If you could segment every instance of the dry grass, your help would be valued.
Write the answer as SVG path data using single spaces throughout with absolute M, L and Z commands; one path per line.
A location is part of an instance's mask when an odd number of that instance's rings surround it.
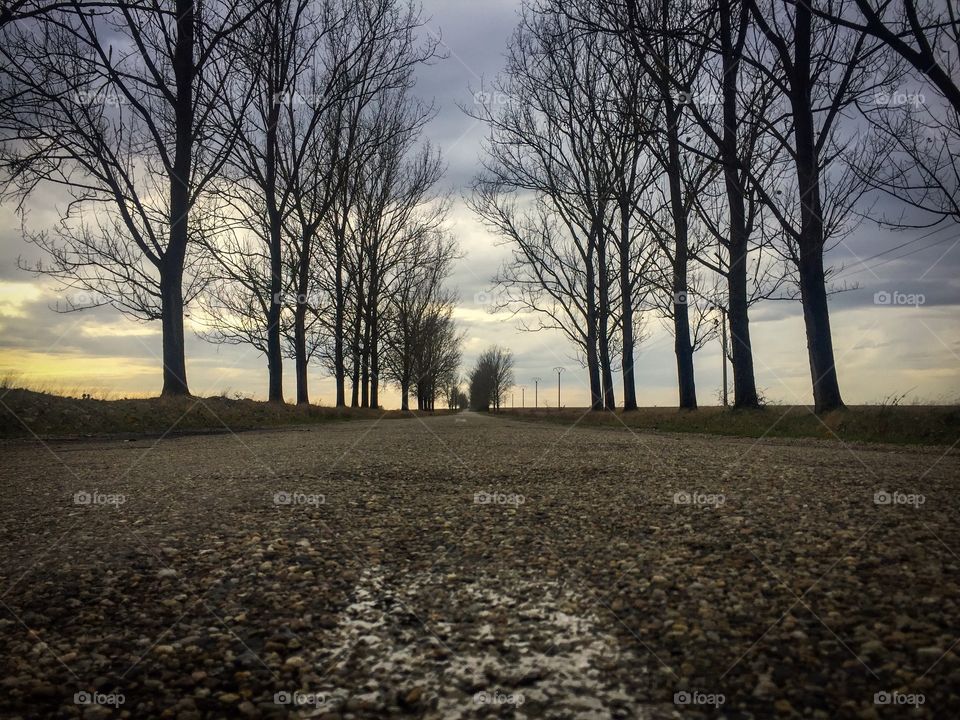
M 14 386 L 10 381 L 0 381 L 0 437 L 73 437 L 80 436 L 176 434 L 202 432 L 220 432 L 312 424 L 357 419 L 390 419 L 411 417 L 411 413 L 393 410 L 284 405 L 246 399 L 229 398 L 224 395 L 211 397 L 104 399 L 102 395 L 80 392 L 73 397 Z
M 953 445 L 960 439 L 960 408 L 956 405 L 886 405 L 853 406 L 817 417 L 809 406 L 773 406 L 757 410 L 733 410 L 720 407 L 705 407 L 695 411 L 680 411 L 675 408 L 643 408 L 630 412 L 590 412 L 583 408 L 503 410 L 504 414 L 523 420 L 536 420 L 593 426 L 600 425 L 669 432 L 689 432 L 748 437 L 812 438 L 834 440 L 904 444 Z

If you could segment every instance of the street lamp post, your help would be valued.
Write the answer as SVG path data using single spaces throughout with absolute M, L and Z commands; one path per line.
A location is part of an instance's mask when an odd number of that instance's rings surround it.
M 541 380 L 540 376 L 532 378 L 535 383 L 535 397 L 534 408 L 536 409 L 538 406 L 538 385 Z
M 557 387 L 558 395 L 558 410 L 562 409 L 561 408 L 561 388 L 560 379 L 561 373 L 565 371 L 564 367 L 559 366 L 552 369 L 557 373 L 558 383 Z
M 521 408 L 524 409 L 525 407 L 525 386 L 521 386 Z

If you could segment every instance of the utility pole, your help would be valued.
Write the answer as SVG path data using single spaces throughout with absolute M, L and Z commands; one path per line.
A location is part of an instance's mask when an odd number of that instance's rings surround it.
M 541 380 L 540 376 L 532 378 L 535 383 L 535 396 L 534 409 L 538 408 L 538 385 Z
M 561 378 L 560 380 L 561 373 L 565 371 L 565 367 L 558 366 L 553 368 L 554 372 L 556 372 L 558 381 L 557 387 L 558 397 L 558 410 L 562 409 L 561 408 Z
M 521 386 L 521 408 L 524 409 L 525 407 L 525 386 Z

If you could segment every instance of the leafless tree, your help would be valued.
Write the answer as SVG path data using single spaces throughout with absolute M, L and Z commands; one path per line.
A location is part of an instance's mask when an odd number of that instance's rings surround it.
M 653 156 L 658 170 L 652 173 L 650 183 L 665 202 L 657 204 L 649 199 L 639 207 L 642 222 L 650 227 L 670 268 L 670 306 L 655 300 L 654 305 L 663 308 L 671 322 L 677 366 L 680 408 L 694 409 L 697 405 L 693 358 L 698 328 L 692 326 L 687 300 L 690 295 L 691 227 L 695 210 L 693 200 L 717 173 L 716 167 L 708 161 L 702 137 L 685 101 L 689 94 L 682 92 L 694 86 L 702 73 L 707 51 L 703 43 L 690 42 L 687 36 L 698 7 L 687 0 L 656 0 L 603 3 L 592 0 L 576 0 L 568 4 L 555 0 L 548 5 L 562 15 L 580 32 L 593 33 L 613 38 L 621 46 L 624 59 L 632 68 L 634 74 L 643 77 L 641 99 L 647 151 Z M 666 183 L 658 188 L 661 174 Z
M 386 248 L 395 247 L 402 179 L 409 153 L 432 110 L 410 97 L 414 67 L 435 56 L 436 42 L 417 43 L 415 35 L 421 21 L 417 7 L 392 0 L 366 0 L 357 4 L 334 0 L 271 0 L 243 34 L 245 63 L 238 68 L 239 88 L 250 87 L 253 100 L 244 111 L 230 113 L 238 132 L 237 147 L 214 193 L 227 218 L 236 218 L 233 234 L 213 238 L 207 249 L 213 260 L 210 303 L 225 310 L 213 318 L 222 331 L 209 335 L 216 341 L 246 337 L 268 355 L 271 400 L 282 401 L 282 352 L 296 359 L 297 403 L 308 403 L 307 368 L 311 357 L 325 356 L 337 380 L 338 404 L 344 404 L 343 387 L 348 368 L 354 379 L 354 404 L 358 404 L 361 373 L 365 406 L 369 387 L 376 405 L 376 381 L 368 383 L 369 363 L 376 360 L 376 308 L 370 301 L 370 281 L 380 281 Z M 439 172 L 439 159 L 430 151 L 422 173 L 434 181 Z M 237 310 L 256 313 L 254 319 Z
M 784 204 L 771 197 L 768 207 L 785 230 L 787 255 L 795 267 L 806 330 L 809 361 L 816 412 L 824 412 L 843 407 L 836 369 L 827 298 L 827 271 L 824 256 L 831 243 L 848 230 L 851 211 L 870 187 L 861 181 L 852 163 L 868 163 L 872 148 L 843 117 L 857 101 L 889 83 L 878 42 L 865 33 L 845 28 L 816 16 L 810 5 L 748 0 L 752 18 L 766 42 L 758 43 L 754 51 L 747 48 L 747 60 L 776 83 L 790 117 L 781 128 L 771 124 L 768 129 L 786 151 L 795 172 L 795 183 L 783 191 Z M 846 0 L 828 0 L 823 6 L 840 11 Z
M 95 301 L 67 308 L 72 310 L 107 304 L 139 320 L 162 320 L 163 395 L 188 394 L 184 348 L 183 306 L 196 294 L 197 282 L 191 277 L 197 204 L 206 185 L 218 174 L 234 143 L 223 114 L 225 88 L 234 53 L 232 38 L 256 7 L 214 2 L 198 6 L 190 0 L 155 1 L 138 3 L 60 4 L 29 19 L 5 23 L 0 31 L 0 132 L 4 190 L 24 202 L 39 186 L 63 186 L 70 198 L 57 229 L 28 235 L 49 258 L 32 268 L 91 294 Z
M 410 391 L 417 390 L 418 406 L 425 410 L 424 403 L 428 398 L 430 406 L 443 385 L 457 375 L 459 364 L 460 342 L 452 323 L 452 313 L 455 297 L 445 289 L 444 282 L 457 255 L 455 244 L 442 233 L 431 227 L 415 226 L 409 228 L 404 243 L 407 249 L 394 271 L 381 320 L 383 351 L 383 377 L 401 389 L 401 409 L 408 410 Z
M 508 349 L 494 345 L 489 348 L 479 356 L 469 378 L 469 386 L 470 404 L 473 409 L 479 410 L 500 409 L 506 396 L 507 391 L 514 385 L 514 357 Z
M 617 213 L 633 204 L 627 198 L 637 186 L 636 164 L 642 125 L 635 117 L 636 85 L 621 86 L 627 71 L 610 74 L 616 63 L 615 51 L 598 34 L 573 34 L 561 14 L 540 12 L 528 8 L 511 44 L 505 73 L 494 83 L 493 101 L 471 111 L 490 128 L 483 174 L 475 181 L 470 204 L 486 224 L 512 247 L 512 257 L 496 280 L 514 310 L 532 314 L 533 321 L 520 324 L 528 330 L 558 329 L 568 337 L 586 361 L 593 409 L 614 408 L 612 365 L 617 346 L 616 337 L 626 317 L 627 336 L 625 364 L 632 374 L 632 307 L 642 284 L 637 277 L 644 255 L 622 242 L 634 233 Z

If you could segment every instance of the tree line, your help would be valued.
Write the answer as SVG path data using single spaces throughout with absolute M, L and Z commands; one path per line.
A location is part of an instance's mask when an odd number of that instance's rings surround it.
M 437 189 L 444 168 L 439 154 L 422 135 L 435 110 L 413 95 L 416 68 L 440 58 L 437 41 L 424 37 L 420 6 L 401 0 L 218 0 L 198 5 L 189 0 L 79 0 L 67 3 L 24 0 L 5 5 L 0 22 L 0 189 L 23 210 L 25 237 L 42 251 L 42 260 L 26 269 L 57 278 L 69 291 L 64 311 L 108 305 L 137 320 L 162 324 L 163 395 L 188 395 L 184 335 L 185 307 L 211 343 L 252 345 L 267 357 L 270 401 L 283 402 L 283 361 L 294 359 L 297 403 L 309 403 L 308 366 L 316 363 L 336 379 L 336 405 L 361 406 L 378 406 L 381 381 L 399 386 L 406 409 L 413 394 L 419 407 L 430 408 L 459 367 L 461 338 L 451 316 L 457 297 L 445 284 L 458 253 L 447 227 L 448 199 Z M 27 201 L 41 189 L 60 188 L 64 202 L 58 224 L 36 230 L 27 223 Z
M 506 66 L 471 113 L 488 127 L 482 170 L 473 184 L 470 204 L 489 229 L 504 239 L 512 253 L 496 279 L 503 305 L 523 314 L 526 330 L 559 329 L 572 343 L 587 370 L 593 409 L 615 408 L 614 370 L 621 371 L 623 408 L 637 408 L 635 354 L 649 316 L 659 318 L 673 335 L 680 408 L 697 408 L 694 352 L 727 326 L 736 408 L 759 406 L 749 310 L 762 299 L 798 300 L 801 304 L 815 409 L 821 412 L 843 407 L 831 329 L 828 296 L 844 288 L 825 256 L 869 213 L 869 200 L 884 192 L 915 213 L 874 219 L 899 228 L 960 221 L 960 56 L 960 15 L 949 0 L 527 0 L 508 48 Z M 912 83 L 926 93 L 904 91 Z

